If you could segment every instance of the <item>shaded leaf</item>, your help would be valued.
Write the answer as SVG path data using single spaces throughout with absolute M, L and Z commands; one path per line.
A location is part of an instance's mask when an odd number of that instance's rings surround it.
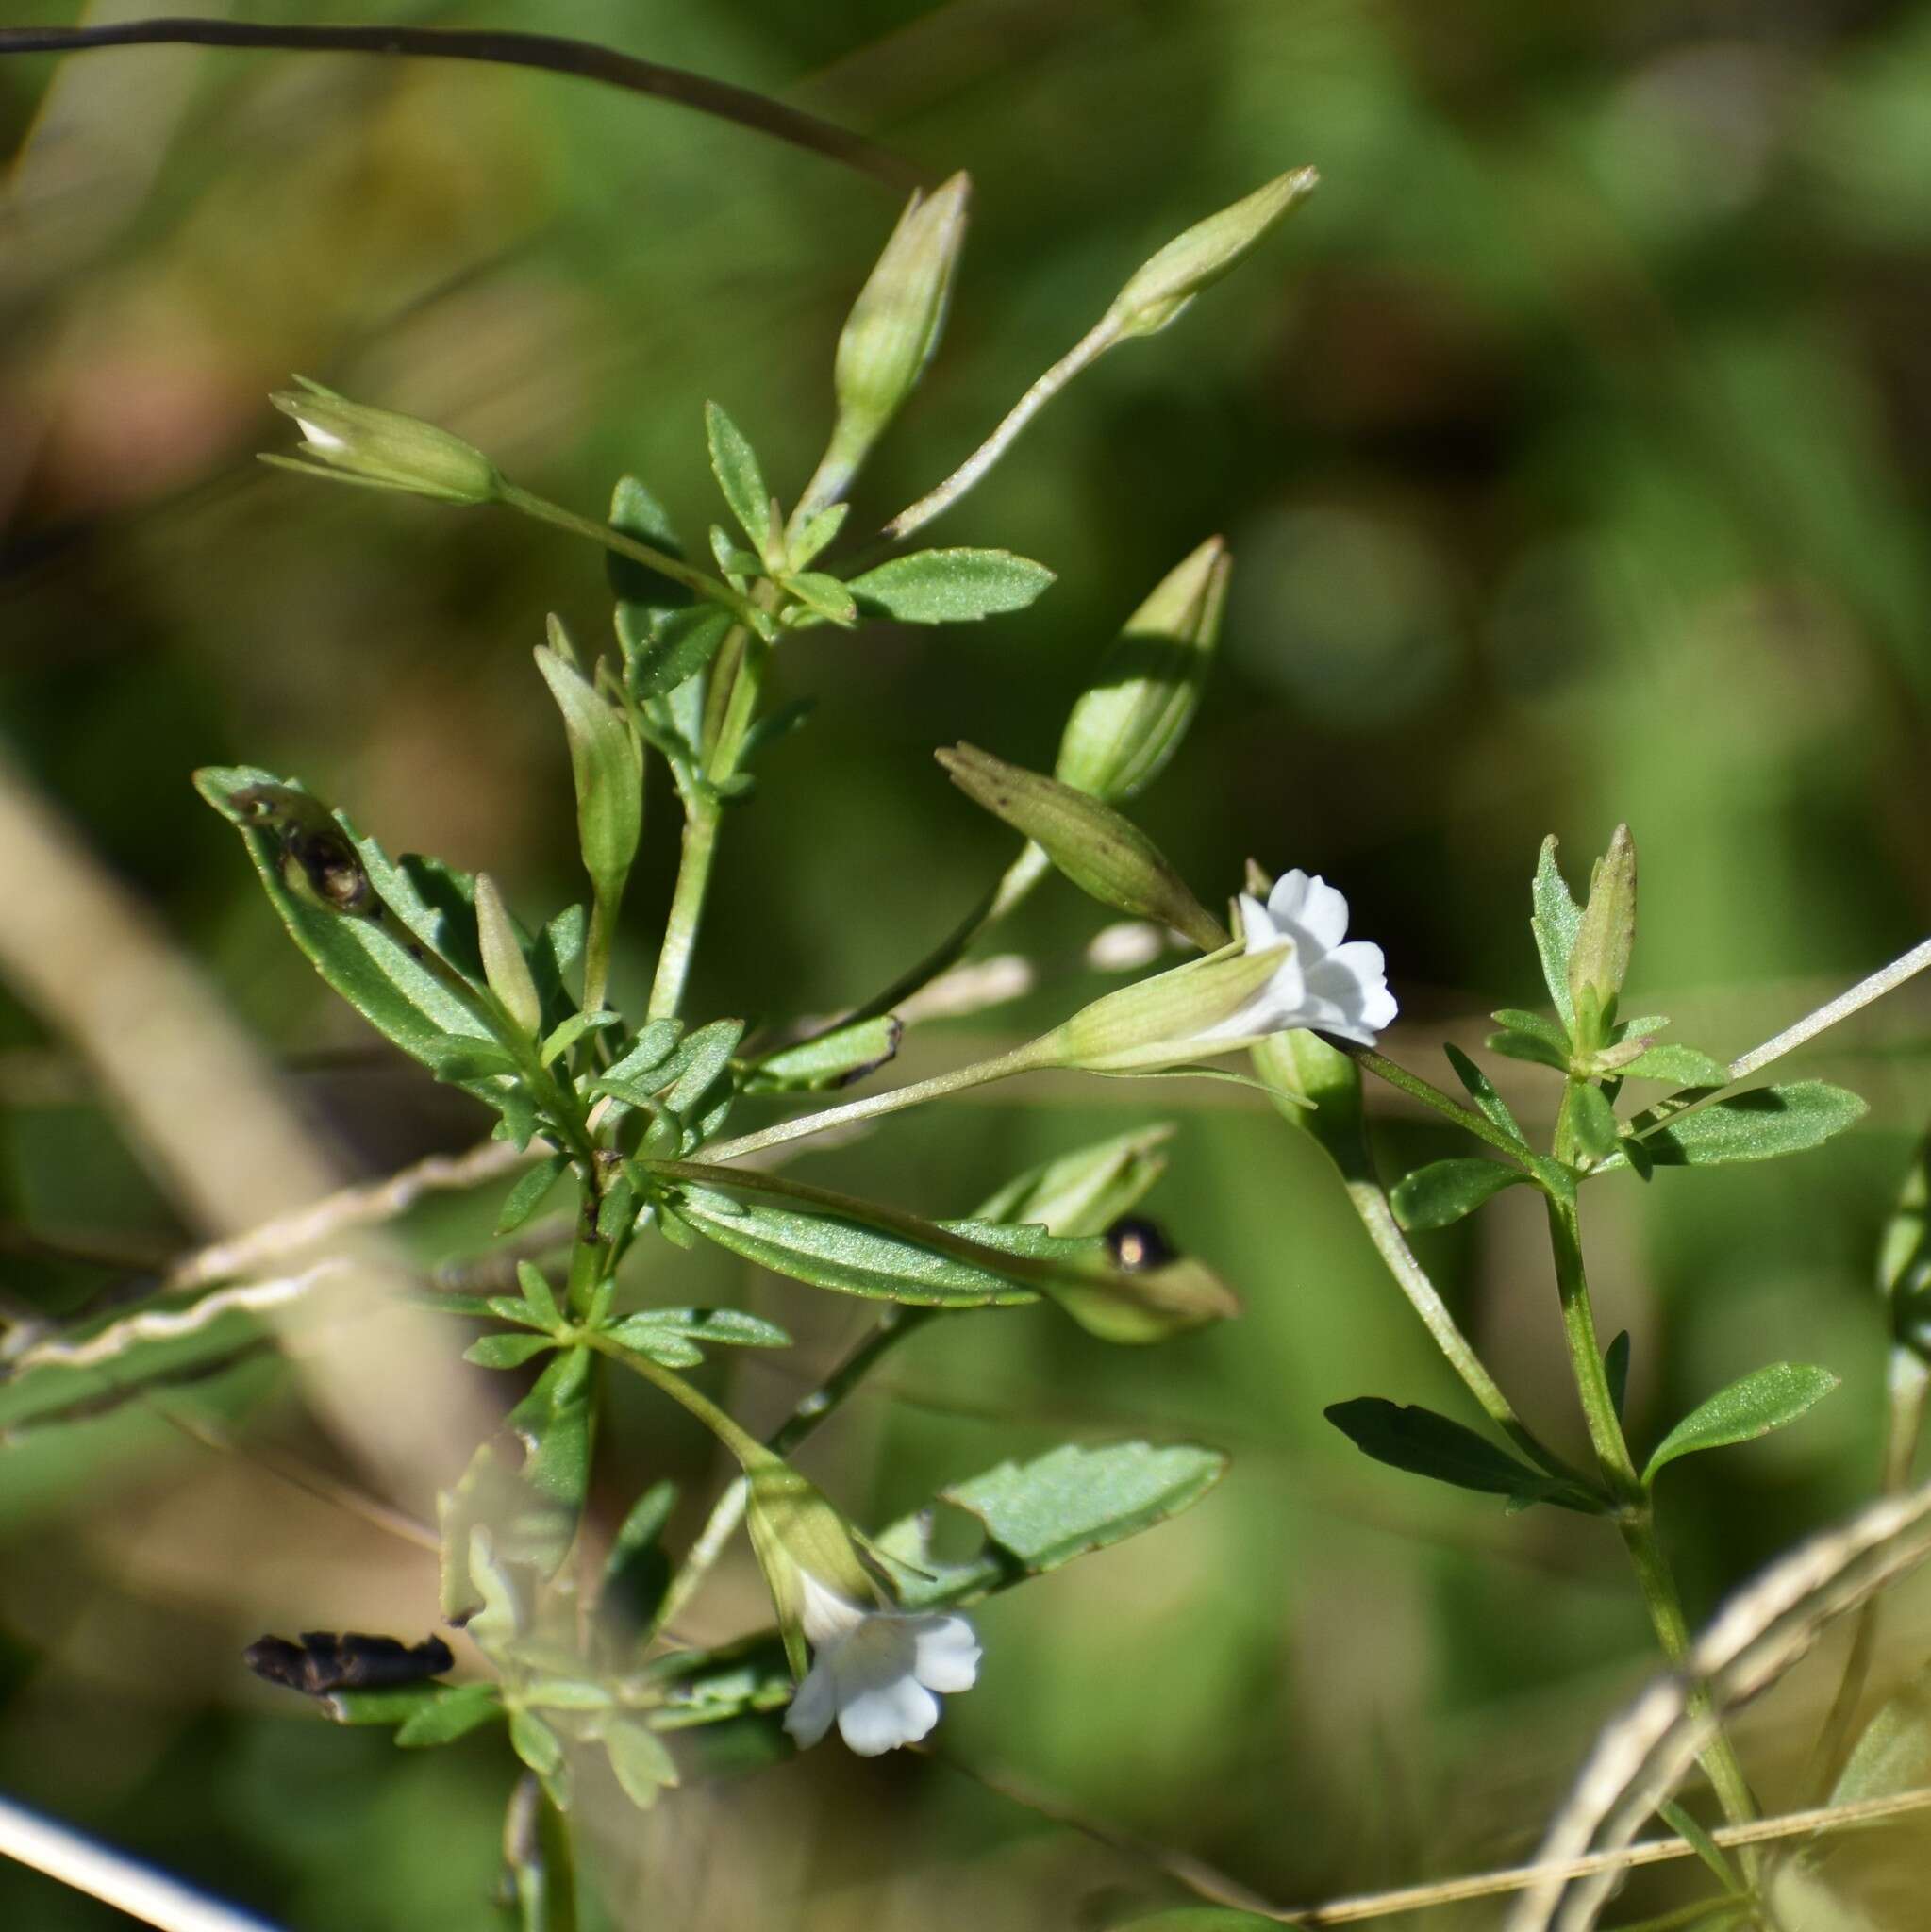
M 1440 1228 L 1461 1219 L 1506 1188 L 1529 1179 L 1523 1171 L 1484 1158 L 1440 1159 L 1409 1174 L 1391 1191 L 1390 1201 L 1401 1225 L 1411 1232 Z
M 617 1718 L 607 1726 L 602 1740 L 613 1773 L 626 1796 L 640 1808 L 650 1808 L 661 1790 L 676 1786 L 679 1780 L 674 1759 L 654 1730 L 638 1719 Z
M 896 1056 L 903 1034 L 903 1024 L 895 1015 L 886 1014 L 832 1029 L 798 1043 L 762 1056 L 753 1064 L 746 1091 L 808 1091 L 854 1084 Z
M 771 500 L 756 453 L 746 438 L 722 408 L 714 402 L 706 404 L 706 426 L 712 470 L 724 499 L 760 558 L 771 550 Z
M 671 1560 L 660 1541 L 676 1503 L 678 1492 L 675 1484 L 662 1479 L 651 1485 L 633 1505 L 612 1541 L 605 1566 L 599 1608 L 621 1619 L 632 1631 L 647 1628 L 658 1612 L 673 1574 Z
M 566 1157 L 558 1155 L 542 1159 L 518 1178 L 502 1205 L 493 1231 L 499 1237 L 511 1233 L 528 1222 L 570 1166 Z
M 1583 1492 L 1519 1460 L 1470 1428 L 1421 1407 L 1401 1407 L 1381 1398 L 1360 1398 L 1328 1407 L 1324 1415 L 1368 1456 L 1390 1466 L 1462 1488 L 1507 1496 L 1519 1507 L 1544 1501 L 1588 1513 L 1599 1513 L 1599 1504 Z
M 1840 1806 L 1885 1798 L 1931 1786 L 1931 1672 L 1922 1673 L 1882 1705 L 1858 1737 L 1828 1798 L 1831 1806 Z
M 629 641 L 624 682 L 631 695 L 641 701 L 665 695 L 705 671 L 716 657 L 735 622 L 730 614 L 711 605 L 701 605 L 670 614 L 660 622 L 650 636 Z
M 1631 1341 L 1628 1330 L 1622 1330 L 1614 1337 L 1605 1352 L 1604 1362 L 1606 1379 L 1618 1420 L 1623 1416 L 1631 1355 Z
M 1619 1144 L 1619 1125 L 1612 1104 L 1599 1086 L 1588 1081 L 1571 1080 L 1563 1100 L 1578 1147 L 1593 1159 L 1602 1161 L 1617 1152 Z
M 1511 1058 L 1551 1067 L 1560 1072 L 1567 1072 L 1570 1057 L 1566 1049 L 1558 1049 L 1538 1035 L 1509 1029 L 1491 1033 L 1486 1037 L 1485 1045 L 1489 1050 Z
M 1674 1426 L 1654 1451 L 1642 1474 L 1647 1485 L 1663 1466 L 1684 1455 L 1726 1446 L 1758 1438 L 1797 1419 L 1839 1385 L 1839 1376 L 1820 1367 L 1778 1362 L 1751 1373 L 1706 1400 Z
M 402 1748 L 421 1748 L 448 1744 L 503 1715 L 500 1699 L 493 1685 L 474 1683 L 441 1687 L 441 1695 L 423 1706 L 403 1723 L 394 1740 Z

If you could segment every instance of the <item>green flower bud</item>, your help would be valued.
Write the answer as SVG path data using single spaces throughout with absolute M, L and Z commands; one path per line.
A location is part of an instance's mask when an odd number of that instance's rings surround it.
M 1123 816 L 1083 791 L 1005 762 L 971 745 L 935 754 L 956 784 L 978 804 L 1035 841 L 1074 883 L 1102 903 L 1135 917 L 1149 919 L 1180 931 L 1207 952 L 1226 944 L 1226 935 L 1148 837 Z
M 502 489 L 502 478 L 487 457 L 467 442 L 429 424 L 395 412 L 354 403 L 308 379 L 297 376 L 298 391 L 276 391 L 270 397 L 274 407 L 295 421 L 305 435 L 299 447 L 306 461 L 270 455 L 262 459 L 275 465 L 370 487 L 405 491 L 451 503 L 473 505 L 495 500 Z
M 1618 824 L 1607 853 L 1593 865 L 1590 897 L 1582 915 L 1569 962 L 1569 986 L 1575 1015 L 1575 1042 L 1581 1053 L 1592 1053 L 1604 1046 L 1632 953 L 1636 916 L 1637 854 L 1627 824 Z
M 1293 974 L 1293 946 L 1283 943 L 1251 953 L 1237 944 L 1102 996 L 1024 1050 L 1030 1064 L 1107 1073 L 1149 1072 L 1184 1064 L 1245 1045 L 1276 1030 L 1267 996 L 1270 982 L 1284 969 Z
M 805 1618 L 807 1575 L 855 1604 L 874 1604 L 877 1596 L 841 1516 L 821 1491 L 788 1463 L 754 1443 L 740 1452 L 747 1485 L 746 1523 L 753 1549 L 772 1594 L 787 1653 L 794 1674 L 802 1679 L 807 1670 Z
M 1304 168 L 1282 175 L 1241 200 L 1197 224 L 1165 245 L 1130 278 L 1110 308 L 1107 318 L 1117 335 L 1144 335 L 1156 332 L 1174 321 L 1194 295 L 1235 267 L 1285 214 L 1307 195 L 1319 181 L 1315 169 Z
M 535 1040 L 541 1032 L 541 1003 L 509 912 L 495 884 L 487 874 L 477 874 L 474 888 L 479 941 L 486 980 L 515 1025 L 526 1039 Z
M 826 464 L 847 481 L 920 380 L 936 349 L 947 311 L 954 276 L 966 231 L 971 188 L 969 176 L 961 171 L 928 196 L 914 193 L 848 316 L 836 349 L 834 378 L 839 412 Z
M 1090 687 L 1074 704 L 1063 734 L 1055 774 L 1060 781 L 1107 802 L 1132 797 L 1165 765 L 1190 724 L 1218 639 L 1231 563 L 1224 542 L 1217 536 L 1208 539 L 1169 574 L 1139 608 L 1102 658 Z

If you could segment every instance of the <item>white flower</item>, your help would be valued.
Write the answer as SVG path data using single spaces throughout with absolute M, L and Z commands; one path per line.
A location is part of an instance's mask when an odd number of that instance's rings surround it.
M 1302 1027 L 1371 1046 L 1396 1016 L 1398 1007 L 1386 983 L 1384 954 L 1379 946 L 1364 941 L 1345 941 L 1349 909 L 1343 894 L 1321 878 L 1295 868 L 1278 877 L 1265 904 L 1243 892 L 1239 900 L 1245 948 L 1250 955 L 1290 941 L 1281 966 L 1243 1009 L 1213 1029 L 1225 1038 Z
M 981 1652 L 971 1624 L 957 1614 L 889 1612 L 854 1604 L 801 1569 L 803 1628 L 815 1655 L 785 1717 L 785 1726 L 802 1748 L 820 1741 L 835 1719 L 846 1744 L 857 1755 L 872 1757 L 924 1738 L 936 1724 L 941 1709 L 936 1692 L 958 1692 L 973 1687 Z
M 349 445 L 343 438 L 298 415 L 295 419 L 307 441 L 320 452 L 345 451 Z

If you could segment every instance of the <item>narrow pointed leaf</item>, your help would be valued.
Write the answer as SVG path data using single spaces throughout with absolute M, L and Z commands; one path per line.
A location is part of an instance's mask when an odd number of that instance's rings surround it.
M 706 404 L 706 423 L 712 470 L 724 497 L 761 558 L 771 548 L 771 501 L 755 450 L 726 412 L 716 403 Z
M 864 615 L 904 623 L 937 624 L 974 621 L 1027 608 L 1054 582 L 1054 574 L 1041 565 L 1001 549 L 943 549 L 916 552 L 890 560 L 848 581 L 847 588 Z
M 1511 1185 L 1526 1181 L 1528 1176 L 1518 1169 L 1480 1158 L 1443 1159 L 1408 1174 L 1393 1190 L 1390 1198 L 1400 1224 L 1408 1231 L 1427 1231 L 1454 1224 Z
M 1651 1046 L 1618 1070 L 1623 1077 L 1666 1081 L 1677 1087 L 1720 1087 L 1729 1083 L 1728 1064 L 1690 1046 L 1671 1043 Z
M 1444 1053 L 1458 1079 L 1484 1116 L 1517 1141 L 1522 1141 L 1523 1137 L 1515 1118 L 1487 1074 L 1460 1049 L 1451 1043 L 1444 1045 Z
M 1360 1398 L 1329 1407 L 1324 1415 L 1368 1456 L 1390 1466 L 1465 1489 L 1506 1496 L 1519 1507 L 1544 1501 L 1588 1513 L 1598 1513 L 1591 1499 L 1521 1461 L 1472 1429 L 1423 1407 L 1400 1406 L 1380 1398 Z
M 1582 908 L 1577 906 L 1556 860 L 1557 841 L 1553 835 L 1543 841 L 1532 891 L 1534 908 L 1531 924 L 1546 986 L 1565 1027 L 1573 1034 L 1575 1023 L 1570 985 L 1570 967 L 1582 922 Z

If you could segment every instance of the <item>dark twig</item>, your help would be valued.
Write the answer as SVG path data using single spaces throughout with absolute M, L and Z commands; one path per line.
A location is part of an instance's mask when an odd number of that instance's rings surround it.
M 465 60 L 555 72 L 629 90 L 745 126 L 842 163 L 901 191 L 931 182 L 925 170 L 855 133 L 750 90 L 573 38 L 530 32 L 391 26 L 276 25 L 188 17 L 167 17 L 68 28 L 0 27 L 0 54 L 75 53 L 136 45 L 176 44 L 291 51 L 325 51 Z

